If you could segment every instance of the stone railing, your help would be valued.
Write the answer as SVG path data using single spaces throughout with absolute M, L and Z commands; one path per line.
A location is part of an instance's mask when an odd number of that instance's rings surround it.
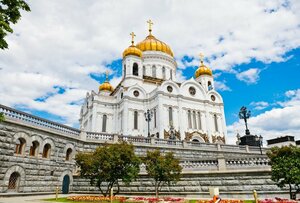
M 248 168 L 269 168 L 269 159 L 266 157 L 253 157 L 251 158 L 232 159 L 227 159 L 226 162 L 226 168 L 229 169 L 234 169 L 239 168 L 237 169 Z
M 16 121 L 35 126 L 39 127 L 53 130 L 57 132 L 63 133 L 74 136 L 79 136 L 80 132 L 80 130 L 64 125 L 51 121 L 23 112 L 0 104 L 0 110 L 4 115 L 6 119 Z
M 87 132 L 86 133 L 86 139 L 89 140 L 100 140 L 105 142 L 106 141 L 113 141 L 114 137 L 114 135 L 113 134 L 103 133 Z
M 126 136 L 118 135 L 120 136 L 116 135 L 118 136 L 118 141 L 124 141 L 129 142 L 135 144 L 150 144 L 151 140 L 151 138 L 139 136 Z

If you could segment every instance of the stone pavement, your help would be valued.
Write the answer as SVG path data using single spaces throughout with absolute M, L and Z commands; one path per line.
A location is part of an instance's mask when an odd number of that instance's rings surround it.
M 45 201 L 42 201 L 42 199 L 55 198 L 55 197 L 54 193 L 53 195 L 44 195 L 26 196 L 8 197 L 0 197 L 0 203 L 45 203 Z M 69 195 L 59 195 L 59 197 L 64 197 Z M 71 195 L 73 194 L 68 194 Z

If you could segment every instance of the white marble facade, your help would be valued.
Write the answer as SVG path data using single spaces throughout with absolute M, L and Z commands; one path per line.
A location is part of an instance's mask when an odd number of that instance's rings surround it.
M 122 70 L 122 79 L 118 86 L 113 89 L 107 81 L 99 87 L 99 92 L 92 91 L 86 94 L 86 100 L 81 110 L 80 119 L 81 129 L 85 131 L 137 136 L 148 136 L 148 124 L 145 119 L 144 113 L 149 109 L 154 114 L 150 123 L 150 135 L 164 139 L 165 131 L 169 132 L 171 124 L 180 135 L 177 139 L 185 139 L 189 141 L 209 142 L 211 143 L 218 142 L 223 143 L 226 139 L 226 129 L 223 100 L 221 96 L 214 88 L 214 80 L 212 74 L 207 74 L 207 70 L 212 71 L 201 62 L 205 70 L 201 72 L 201 64 L 199 67 L 200 72 L 194 77 L 181 83 L 176 82 L 176 74 L 177 64 L 172 54 L 159 46 L 162 42 L 156 39 L 150 32 L 149 36 L 143 41 L 136 46 L 132 45 L 130 49 L 134 48 L 135 50 L 141 47 L 141 55 L 125 50 L 123 55 Z M 141 43 L 146 43 L 150 35 L 153 44 L 153 39 L 157 46 L 148 48 Z

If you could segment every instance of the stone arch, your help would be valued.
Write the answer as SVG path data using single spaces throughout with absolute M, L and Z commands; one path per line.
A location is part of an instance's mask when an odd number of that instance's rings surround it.
M 24 155 L 27 154 L 28 150 L 29 150 L 29 146 L 28 143 L 31 143 L 31 139 L 28 133 L 22 132 L 18 132 L 13 135 L 13 141 L 12 145 L 13 143 L 14 154 L 16 151 L 17 144 L 20 142 L 20 138 L 22 140 L 24 140 L 24 146 L 22 147 L 23 149 L 22 148 L 22 153 L 20 153 L 20 155 Z
M 43 139 L 42 136 L 35 134 L 31 136 L 31 139 L 29 144 L 28 142 L 29 146 L 30 147 L 32 143 L 32 142 L 37 141 L 39 144 L 38 154 L 37 155 L 41 154 L 42 152 Z
M 66 176 L 64 175 L 68 175 L 70 179 L 69 190 L 72 191 L 73 182 L 73 178 L 72 171 L 70 170 L 66 170 L 64 171 L 63 171 L 59 178 L 59 182 L 58 186 L 59 184 L 61 188 L 62 186 L 64 177 Z
M 22 192 L 24 191 L 25 181 L 26 180 L 25 175 L 26 177 L 25 171 L 23 167 L 19 165 L 14 165 L 12 166 L 6 170 L 3 181 L 4 183 L 4 192 L 8 192 L 9 191 L 8 188 L 9 180 L 12 174 L 16 172 L 20 175 L 19 185 L 17 191 L 15 192 Z
M 70 143 L 67 143 L 69 144 L 65 144 L 67 145 L 65 146 L 63 151 L 64 159 L 66 158 L 67 150 L 70 149 L 72 150 L 71 157 L 70 155 L 70 160 L 68 161 L 72 161 L 72 160 L 74 157 L 76 153 L 76 151 L 74 145 Z
M 196 81 L 192 78 L 191 79 L 183 82 L 180 87 L 180 93 L 185 96 L 190 96 L 190 94 L 188 92 L 189 87 L 192 86 L 196 89 L 196 94 L 195 96 L 200 99 L 206 99 L 206 94 L 204 88 Z
M 50 160 L 55 154 L 55 146 L 54 142 L 52 138 L 48 138 L 44 139 L 42 144 L 41 146 L 41 150 L 42 154 L 45 146 L 45 145 L 49 144 L 51 146 L 50 155 Z

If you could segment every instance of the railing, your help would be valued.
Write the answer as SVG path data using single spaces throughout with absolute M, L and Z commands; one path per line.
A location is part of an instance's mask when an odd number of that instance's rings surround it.
M 132 143 L 139 143 L 150 144 L 151 140 L 151 138 L 139 136 L 123 136 L 119 135 L 118 137 L 118 141 L 124 141 Z
M 27 123 L 35 126 L 49 129 L 68 134 L 72 135 L 79 136 L 80 130 L 64 125 L 51 121 L 32 115 L 29 114 L 24 112 L 13 109 L 9 107 L 3 106 L 5 105 L 0 105 L 0 112 L 2 112 L 5 116 L 7 118 L 13 120 L 17 120 L 18 122 Z
M 230 159 L 226 160 L 226 168 L 230 169 L 241 168 L 263 168 L 270 167 L 268 158 L 264 157 L 265 158 L 252 157 L 254 158 L 248 158 L 234 159 Z
M 181 146 L 183 145 L 182 141 L 178 140 L 171 140 L 161 139 L 155 138 L 155 144 L 159 146 Z
M 86 132 L 86 139 L 89 140 L 96 140 L 109 141 L 113 141 L 114 136 L 113 134 L 101 133 L 90 132 Z
M 188 147 L 193 147 L 205 149 L 210 150 L 218 150 L 218 145 L 216 144 L 209 143 L 193 142 L 187 141 L 186 143 Z

